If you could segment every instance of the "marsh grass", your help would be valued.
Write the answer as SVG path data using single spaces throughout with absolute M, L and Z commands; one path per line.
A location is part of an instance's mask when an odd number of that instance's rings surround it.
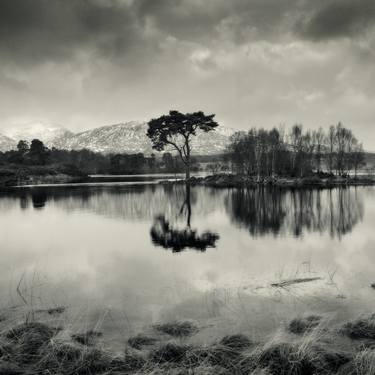
M 343 325 L 341 329 L 341 333 L 353 339 L 366 339 L 375 340 L 375 313 L 367 316 L 362 316 L 358 318 L 348 322 Z
M 175 321 L 177 322 L 172 322 L 154 325 L 154 329 L 159 332 L 167 334 L 171 336 L 178 337 L 186 337 L 190 336 L 194 334 L 198 331 L 198 328 L 196 324 L 190 321 Z
M 351 340 L 342 335 L 342 328 L 338 330 L 332 324 L 332 319 L 321 317 L 317 323 L 297 335 L 290 335 L 290 324 L 281 329 L 272 337 L 256 343 L 244 334 L 229 335 L 208 344 L 193 344 L 187 339 L 194 333 L 176 334 L 174 339 L 161 336 L 146 335 L 141 333 L 129 339 L 128 343 L 130 348 L 124 350 L 121 355 L 110 352 L 93 342 L 88 345 L 86 341 L 79 342 L 74 338 L 78 333 L 69 334 L 69 330 L 58 331 L 41 322 L 26 322 L 4 331 L 0 336 L 0 374 L 56 374 L 63 375 L 122 374 L 187 374 L 290 375 L 316 375 L 320 374 L 363 375 L 375 374 L 375 350 L 370 347 L 365 348 L 358 344 L 358 338 Z M 341 340 L 351 341 L 353 345 L 341 345 Z M 198 332 L 198 326 L 194 324 L 194 332 Z M 175 322 L 168 325 L 175 327 Z M 366 334 L 366 342 L 370 340 Z
M 135 349 L 140 350 L 144 347 L 150 346 L 155 344 L 158 340 L 154 337 L 142 334 L 138 334 L 137 336 L 129 337 L 128 342 L 129 346 Z
M 359 352 L 354 359 L 354 364 L 355 374 L 358 375 L 371 375 L 375 374 L 375 350 L 372 350 L 366 349 L 364 350 Z
M 314 329 L 314 328 L 318 326 L 322 318 L 321 316 L 313 315 L 309 315 L 309 316 L 298 318 L 293 319 L 289 324 L 288 329 L 291 333 L 298 334 L 303 334 Z
M 103 335 L 102 332 L 97 331 L 93 330 L 88 330 L 88 331 L 81 333 L 77 333 L 72 335 L 72 339 L 79 343 L 83 345 L 93 345 L 95 341 L 97 338 L 102 336 Z

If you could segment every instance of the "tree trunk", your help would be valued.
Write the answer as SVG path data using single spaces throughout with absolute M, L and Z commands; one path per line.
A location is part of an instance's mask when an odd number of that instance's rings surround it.
M 189 181 L 190 179 L 190 161 L 191 160 L 187 161 L 186 168 L 186 181 Z
M 191 164 L 190 155 L 190 146 L 188 140 L 186 144 L 187 145 L 186 156 L 186 181 L 189 181 L 190 179 L 190 168 Z

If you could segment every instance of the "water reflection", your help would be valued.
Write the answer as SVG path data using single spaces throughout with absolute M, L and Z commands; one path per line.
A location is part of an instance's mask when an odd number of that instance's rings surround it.
M 364 213 L 364 191 L 360 188 L 310 189 L 291 189 L 269 188 L 245 189 L 214 189 L 202 187 L 186 187 L 182 185 L 140 185 L 120 187 L 116 186 L 106 187 L 43 187 L 19 189 L 0 194 L 0 207 L 2 211 L 18 205 L 22 211 L 28 211 L 30 207 L 38 211 L 54 208 L 69 212 L 86 212 L 110 218 L 131 221 L 144 221 L 151 225 L 150 236 L 155 245 L 178 251 L 188 248 L 203 250 L 209 247 L 214 247 L 218 239 L 217 234 L 208 230 L 203 233 L 197 228 L 203 224 L 198 221 L 212 214 L 222 214 L 237 226 L 247 229 L 251 236 L 255 237 L 273 235 L 292 235 L 298 238 L 307 232 L 327 233 L 332 237 L 340 238 L 351 231 L 362 220 Z
M 275 188 L 260 188 L 256 189 L 249 189 L 233 190 L 225 200 L 226 210 L 233 222 L 247 229 L 252 236 L 263 236 L 269 234 L 277 235 L 284 234 L 292 234 L 297 237 L 301 236 L 305 231 L 322 233 L 327 232 L 333 237 L 340 238 L 351 231 L 356 224 L 362 220 L 364 212 L 363 200 L 356 188 L 341 188 L 320 190 L 316 189 L 294 189 L 290 190 Z
M 191 228 L 191 218 L 192 214 L 191 197 L 191 190 L 190 185 L 186 184 L 185 195 L 183 203 L 180 209 L 180 215 L 186 216 L 186 226 L 181 229 L 174 228 L 166 218 L 164 214 L 156 216 L 150 231 L 151 238 L 154 245 L 163 247 L 166 249 L 172 249 L 173 252 L 180 252 L 186 249 L 193 249 L 204 252 L 208 248 L 216 247 L 216 243 L 219 238 L 218 234 L 210 231 L 206 231 L 201 234 L 198 234 L 197 230 Z
M 34 209 L 41 209 L 45 207 L 47 199 L 47 192 L 42 189 L 38 189 L 33 191 L 32 190 L 31 197 Z M 20 202 L 21 208 L 27 208 L 27 202 L 25 199 L 21 200 Z

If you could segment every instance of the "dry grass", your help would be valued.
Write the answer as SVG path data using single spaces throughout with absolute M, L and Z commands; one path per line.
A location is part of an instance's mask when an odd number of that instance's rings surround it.
M 260 344 L 254 344 L 250 338 L 242 334 L 230 335 L 207 345 L 188 344 L 185 338 L 193 333 L 173 333 L 177 337 L 176 341 L 167 341 L 165 336 L 160 337 L 148 336 L 140 334 L 129 339 L 128 345 L 137 349 L 124 351 L 121 356 L 116 356 L 100 348 L 94 343 L 88 347 L 85 342 L 79 343 L 71 336 L 66 339 L 55 330 L 42 323 L 32 322 L 19 325 L 3 333 L 0 337 L 0 374 L 23 374 L 27 371 L 31 374 L 85 375 L 100 374 L 193 374 L 283 375 L 327 375 L 331 374 L 352 375 L 375 375 L 375 350 L 362 348 L 353 341 L 350 352 L 340 347 L 339 340 L 347 340 L 334 329 L 329 330 L 330 321 L 320 319 L 319 324 L 304 330 L 302 335 L 289 335 L 289 326 L 270 339 Z M 176 323 L 170 323 L 168 327 L 176 327 Z M 188 326 L 177 324 L 179 328 Z M 311 322 L 316 319 L 306 319 Z M 195 332 L 197 327 L 193 325 Z
M 240 350 L 246 349 L 252 346 L 253 344 L 251 340 L 246 336 L 242 334 L 237 334 L 233 335 L 224 336 L 219 343 L 225 347 L 235 350 L 242 351 Z
M 158 340 L 154 337 L 141 334 L 137 334 L 139 335 L 132 337 L 128 339 L 128 344 L 133 348 L 139 350 L 141 350 L 143 347 L 148 346 L 154 345 Z
M 375 340 L 375 314 L 372 314 L 368 316 L 363 316 L 351 321 L 344 324 L 341 329 L 341 333 L 353 339 L 366 339 Z
M 353 361 L 354 363 L 355 373 L 358 375 L 374 375 L 375 373 L 375 350 L 373 350 L 365 349 L 357 354 Z
M 154 329 L 162 333 L 168 334 L 168 335 L 176 337 L 187 337 L 192 335 L 198 331 L 198 327 L 193 322 L 187 321 L 178 321 L 174 322 L 166 323 L 154 325 Z
M 300 318 L 296 318 L 292 320 L 289 324 L 288 329 L 291 333 L 298 334 L 303 334 L 310 331 L 319 325 L 320 322 L 322 318 L 320 316 L 312 315 L 308 315 L 310 316 Z
M 72 335 L 72 339 L 77 342 L 83 345 L 92 345 L 95 343 L 95 339 L 102 336 L 102 332 L 94 331 L 95 330 L 91 330 L 81 333 L 79 333 Z

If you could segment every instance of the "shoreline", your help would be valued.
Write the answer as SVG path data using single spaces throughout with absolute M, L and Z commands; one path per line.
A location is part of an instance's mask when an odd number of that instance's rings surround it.
M 248 188 L 263 187 L 296 188 L 328 188 L 354 186 L 375 186 L 375 176 L 369 175 L 363 175 L 356 177 L 320 177 L 317 175 L 306 177 L 267 177 L 258 181 L 256 177 L 223 173 L 211 175 L 192 177 L 188 180 L 191 186 L 202 186 L 220 188 Z M 78 183 L 84 183 L 107 182 L 120 182 L 124 176 L 109 175 L 106 179 L 104 175 L 99 177 L 80 174 L 73 174 L 54 169 L 47 168 L 36 172 L 27 169 L 19 170 L 0 171 L 0 188 L 17 187 L 31 185 Z M 174 178 L 162 180 L 155 183 L 163 185 L 185 184 L 186 180 L 182 177 L 179 179 Z M 144 182 L 144 175 L 132 175 L 126 177 L 136 181 L 138 177 Z M 159 179 L 155 176 L 150 176 L 150 181 Z
M 77 171 L 73 171 L 60 166 L 55 167 L 47 166 L 32 166 L 14 167 L 0 168 L 0 188 L 9 188 L 18 186 L 40 184 L 63 183 L 81 182 L 82 180 L 87 179 L 86 175 Z
M 355 177 L 349 177 L 345 178 L 341 177 L 327 177 L 323 178 L 316 175 L 315 176 L 298 178 L 299 177 L 268 177 L 264 178 L 259 181 L 254 177 L 249 177 L 241 175 L 225 174 L 217 174 L 204 177 L 191 177 L 189 181 L 191 186 L 203 186 L 221 188 L 248 188 L 268 186 L 272 187 L 301 188 L 312 188 L 316 187 L 327 188 L 353 186 L 375 186 L 375 176 L 366 175 Z M 160 184 L 181 184 L 185 183 L 185 180 L 179 180 L 175 181 L 161 181 Z

